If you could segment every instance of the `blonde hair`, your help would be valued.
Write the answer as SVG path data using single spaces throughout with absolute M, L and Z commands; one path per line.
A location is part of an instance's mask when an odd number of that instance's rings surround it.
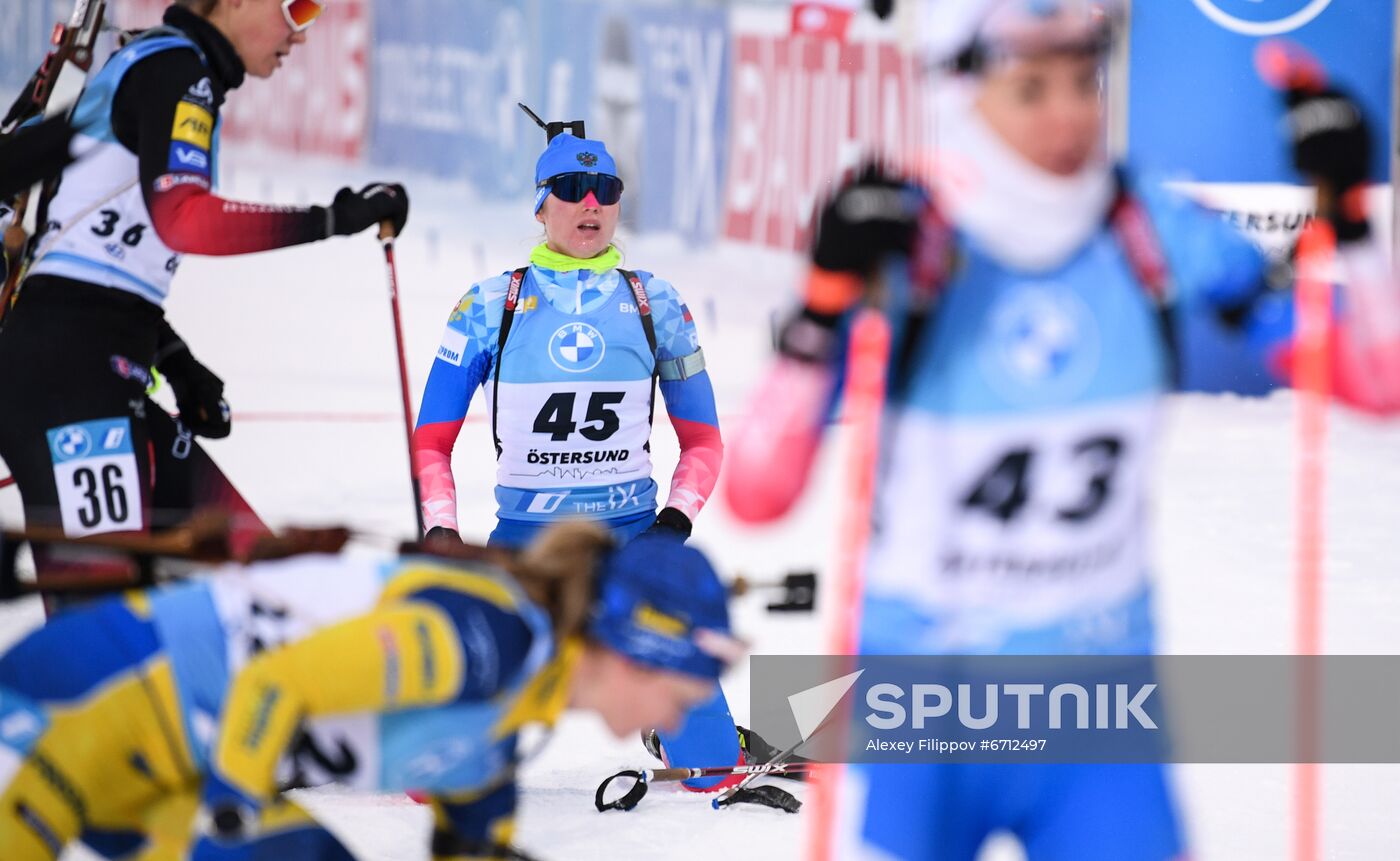
M 597 570 L 605 555 L 615 547 L 616 541 L 607 529 L 593 522 L 581 520 L 568 520 L 546 527 L 525 549 L 517 550 L 460 543 L 454 541 L 431 544 L 409 543 L 400 548 L 403 553 L 424 553 L 462 561 L 484 562 L 504 570 L 520 585 L 530 600 L 547 612 L 551 618 L 556 643 L 583 631 L 595 595 Z
M 616 544 L 610 532 L 596 523 L 584 521 L 566 521 L 545 529 L 535 540 L 505 566 L 534 602 L 549 612 L 557 642 L 581 632 L 587 620 L 595 593 L 595 576 L 602 559 Z

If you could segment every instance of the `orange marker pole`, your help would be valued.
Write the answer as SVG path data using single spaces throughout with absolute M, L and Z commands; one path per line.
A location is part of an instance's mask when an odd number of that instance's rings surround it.
M 1298 684 L 1298 756 L 1294 783 L 1295 861 L 1317 861 L 1320 857 L 1320 776 L 1318 763 L 1319 707 L 1318 662 L 1312 658 L 1323 653 L 1322 633 L 1326 418 L 1331 389 L 1332 289 L 1330 271 L 1335 254 L 1335 236 L 1330 225 L 1320 217 L 1307 225 L 1297 247 L 1296 324 L 1294 355 L 1298 456 L 1296 519 L 1296 652 L 1301 657 Z
M 1295 651 L 1300 658 L 1297 682 L 1298 754 L 1294 769 L 1294 861 L 1318 861 L 1320 854 L 1320 770 L 1317 762 L 1319 730 L 1319 688 L 1317 656 L 1323 652 L 1322 631 L 1326 419 L 1332 380 L 1332 266 L 1337 245 L 1332 225 L 1319 216 L 1304 228 L 1296 248 L 1295 329 L 1293 360 L 1298 454 L 1297 477 L 1295 567 Z M 1253 60 L 1263 81 L 1281 91 L 1320 91 L 1328 84 L 1325 68 L 1305 47 L 1286 40 L 1272 39 L 1258 43 Z
M 891 335 L 888 322 L 878 310 L 866 309 L 855 319 L 850 338 L 845 405 L 850 434 L 846 472 L 847 504 L 841 525 L 840 554 L 829 655 L 854 656 L 858 649 L 864 568 L 871 525 Z M 837 817 L 837 793 L 843 766 L 837 762 L 817 768 L 812 775 L 809 858 L 815 861 L 830 861 L 833 857 L 833 840 Z M 846 721 L 837 717 L 839 743 L 829 749 L 845 753 Z M 841 674 L 848 672 L 855 658 L 848 658 Z

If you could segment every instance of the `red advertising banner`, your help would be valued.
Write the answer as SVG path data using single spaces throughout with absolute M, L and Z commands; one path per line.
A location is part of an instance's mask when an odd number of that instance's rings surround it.
M 890 42 L 820 39 L 775 32 L 749 32 L 736 20 L 732 46 L 729 138 L 723 236 L 790 250 L 807 246 L 813 207 L 845 169 L 875 155 L 906 165 L 923 164 L 928 135 L 919 78 L 913 61 Z
M 357 160 L 362 153 L 368 123 L 370 79 L 371 0 L 335 0 L 309 31 L 306 43 L 296 46 L 272 79 L 250 78 L 231 96 L 222 111 L 223 141 L 257 144 L 282 152 Z M 113 9 L 117 25 L 124 28 L 150 27 L 160 23 L 167 0 L 120 0 Z
M 803 35 L 844 40 L 852 18 L 859 7 L 859 3 L 848 0 L 794 0 L 791 13 L 791 33 Z

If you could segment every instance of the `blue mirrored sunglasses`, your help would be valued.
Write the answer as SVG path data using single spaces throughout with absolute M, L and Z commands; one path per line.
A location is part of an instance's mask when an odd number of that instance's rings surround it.
M 556 175 L 538 184 L 540 188 L 548 187 L 553 195 L 566 202 L 575 203 L 582 201 L 590 191 L 600 204 L 606 206 L 618 203 L 623 190 L 623 183 L 618 177 L 607 174 L 575 172 Z

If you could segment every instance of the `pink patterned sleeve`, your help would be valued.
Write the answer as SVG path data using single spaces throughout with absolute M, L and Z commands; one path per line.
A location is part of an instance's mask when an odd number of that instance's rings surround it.
M 1382 250 L 1374 241 L 1341 245 L 1322 270 L 1309 274 L 1333 284 L 1336 292 L 1335 313 L 1329 353 L 1332 396 L 1348 406 L 1377 415 L 1400 414 L 1400 283 Z M 1294 385 L 1297 341 L 1305 334 L 1295 330 L 1299 320 L 1293 319 L 1268 354 L 1269 367 L 1281 379 Z M 1300 277 L 1307 263 L 1300 261 Z
M 1378 414 L 1392 415 L 1400 411 L 1400 284 L 1381 247 L 1375 240 L 1364 243 L 1340 246 L 1338 253 L 1343 308 L 1336 342 L 1334 377 L 1337 394 L 1342 400 L 1358 408 Z
M 730 445 L 725 501 L 740 520 L 755 523 L 771 521 L 783 515 L 797 500 L 805 486 L 822 434 L 826 412 L 834 383 L 834 373 L 828 368 L 784 357 L 779 359 L 758 388 L 750 410 L 737 436 Z
M 716 485 L 723 456 L 723 445 L 719 428 L 709 423 L 691 420 L 672 415 L 671 419 L 680 447 L 680 457 L 673 478 L 666 506 L 677 509 L 693 522 Z
M 419 483 L 423 520 L 425 530 L 440 526 L 458 531 L 457 510 L 455 484 L 451 467 L 451 454 L 456 439 L 465 421 L 460 419 L 421 425 L 415 429 L 413 436 L 413 468 Z

